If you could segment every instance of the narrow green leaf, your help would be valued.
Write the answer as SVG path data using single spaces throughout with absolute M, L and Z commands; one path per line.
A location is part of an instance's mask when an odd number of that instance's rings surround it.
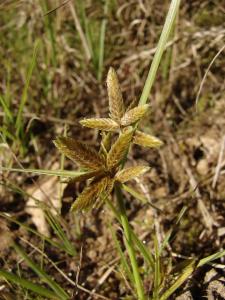
M 202 266 L 209 263 L 214 260 L 218 259 L 224 256 L 225 256 L 225 250 L 221 250 L 223 251 L 220 251 L 216 253 L 204 258 L 200 260 L 197 266 L 198 267 Z
M 0 270 L 0 276 L 7 280 L 24 288 L 30 290 L 39 295 L 42 296 L 52 299 L 60 299 L 56 293 L 41 286 L 37 284 L 35 284 L 26 279 L 20 277 L 9 272 L 2 270 Z
M 70 299 L 69 295 L 47 274 L 37 265 L 35 264 L 23 250 L 24 249 L 20 248 L 17 244 L 13 244 L 15 249 L 21 257 L 25 260 L 28 265 L 43 281 L 47 283 L 58 296 L 60 299 L 65 300 Z
M 181 210 L 177 218 L 175 223 L 172 228 L 166 235 L 163 241 L 162 242 L 160 249 L 160 255 L 168 243 L 172 235 L 177 227 L 177 226 L 185 213 L 187 209 L 187 206 L 184 206 Z
M 110 229 L 114 243 L 120 256 L 122 266 L 128 277 L 133 286 L 135 286 L 134 283 L 134 278 L 129 265 L 128 263 L 125 255 L 117 238 L 114 230 L 110 225 Z
M 105 36 L 106 32 L 107 20 L 108 4 L 109 0 L 105 0 L 104 9 L 104 18 L 102 19 L 100 31 L 99 44 L 99 53 L 98 68 L 98 72 L 97 76 L 99 81 L 101 81 L 102 77 L 103 67 L 104 56 L 105 42 Z
M 28 97 L 28 90 L 30 83 L 31 78 L 36 61 L 37 53 L 39 45 L 39 41 L 36 41 L 34 47 L 33 54 L 30 65 L 28 71 L 26 80 L 22 95 L 21 100 L 18 111 L 15 125 L 16 129 L 16 135 L 18 135 L 21 129 L 22 121 L 22 113 Z
M 156 235 L 154 238 L 155 260 L 154 275 L 154 281 L 153 298 L 154 300 L 158 300 L 159 298 L 159 292 L 161 281 L 161 273 L 160 258 L 159 245 Z
M 191 260 L 191 261 L 183 270 L 181 274 L 178 278 L 172 285 L 171 287 L 167 289 L 167 290 L 160 298 L 160 300 L 165 300 L 169 298 L 180 286 L 184 283 L 193 272 L 195 269 L 196 264 L 196 260 Z
M 161 34 L 157 47 L 157 49 L 152 62 L 146 81 L 139 101 L 139 105 L 140 105 L 146 104 L 147 101 L 153 84 L 156 76 L 156 73 L 158 69 L 164 50 L 170 34 L 173 27 L 174 22 L 177 15 L 180 3 L 180 0 L 172 0 L 170 6 Z
M 147 203 L 148 204 L 152 207 L 158 211 L 162 213 L 162 210 L 150 202 L 149 201 L 146 197 L 132 188 L 131 187 L 124 184 L 122 185 L 122 189 L 129 193 L 131 195 L 145 204 Z
M 142 255 L 147 263 L 151 268 L 153 271 L 154 269 L 154 259 L 150 251 L 149 250 L 138 237 L 133 230 L 131 232 L 133 241 L 135 245 L 139 250 Z M 105 200 L 107 204 L 113 212 L 120 224 L 121 224 L 121 220 L 120 215 L 118 211 L 113 205 L 109 199 L 106 196 L 104 200 Z
M 64 251 L 67 251 L 62 243 L 58 243 L 56 242 L 52 239 L 38 232 L 32 228 L 18 221 L 12 217 L 10 217 L 3 213 L 0 213 L 0 216 L 8 220 L 9 221 L 14 223 L 22 227 L 29 232 L 33 233 L 34 234 L 47 242 L 52 245 L 52 246 Z M 69 252 L 68 254 L 70 254 Z
M 69 177 L 71 178 L 85 174 L 87 172 L 77 171 L 57 170 L 52 170 L 34 169 L 26 169 L 16 168 L 0 167 L 0 171 L 7 171 L 16 172 L 27 173 L 31 173 L 39 175 L 60 176 L 58 177 Z
M 77 254 L 75 249 L 67 237 L 67 236 L 64 231 L 56 217 L 52 214 L 50 210 L 46 210 L 45 208 L 44 213 L 44 214 L 49 224 L 52 228 L 56 235 L 60 239 L 62 244 L 64 245 L 63 248 L 67 250 L 67 254 L 68 252 L 71 256 L 75 256 Z
M 2 106 L 3 110 L 5 114 L 9 120 L 10 121 L 14 120 L 13 119 L 13 116 L 7 104 L 2 96 L 0 94 L 0 102 Z

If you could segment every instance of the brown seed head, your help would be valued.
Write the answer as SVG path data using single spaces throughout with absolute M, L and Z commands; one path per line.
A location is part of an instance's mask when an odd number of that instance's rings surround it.
M 146 105 L 138 106 L 126 112 L 124 116 L 122 117 L 121 121 L 121 125 L 123 126 L 127 126 L 132 124 L 138 121 L 145 115 L 148 110 L 150 106 L 148 104 L 144 104 Z
M 117 122 L 120 122 L 120 120 L 124 113 L 124 106 L 123 99 L 119 84 L 117 75 L 115 71 L 112 67 L 110 67 L 107 77 L 107 83 L 109 102 L 109 109 L 111 118 Z
M 122 182 L 120 183 L 124 183 L 137 177 L 142 175 L 150 169 L 149 167 L 145 166 L 135 166 L 133 167 L 127 168 L 120 171 L 116 174 L 116 180 Z
M 163 143 L 161 140 L 154 136 L 146 134 L 140 131 L 136 131 L 133 141 L 134 143 L 145 147 L 156 148 L 160 147 Z
M 91 118 L 89 119 L 85 119 L 80 121 L 80 125 L 81 124 L 86 127 L 93 128 L 95 128 L 99 130 L 110 131 L 114 131 L 119 128 L 119 124 L 113 120 L 109 118 Z
M 130 145 L 131 140 L 133 135 L 133 129 L 132 127 L 128 127 L 123 133 L 121 133 L 119 137 L 116 141 L 112 146 L 108 154 L 107 159 L 107 165 L 108 169 L 110 169 L 120 164 L 120 163 L 124 157 L 127 152 Z
M 103 177 L 97 181 L 93 181 L 90 185 L 85 188 L 82 192 L 76 199 L 71 208 L 71 211 L 84 210 L 86 210 L 94 206 L 96 202 L 96 201 L 102 192 L 106 189 L 107 185 L 107 177 Z
M 84 167 L 95 170 L 104 168 L 104 162 L 99 154 L 93 149 L 86 144 L 84 143 L 68 137 L 58 137 L 54 142 L 54 143 L 59 150 L 66 156 L 75 162 L 79 164 Z

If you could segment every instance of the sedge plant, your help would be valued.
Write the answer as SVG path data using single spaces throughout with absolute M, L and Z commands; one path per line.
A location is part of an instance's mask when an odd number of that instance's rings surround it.
M 114 187 L 117 198 L 117 206 L 119 218 L 123 227 L 126 247 L 129 255 L 138 299 L 145 299 L 143 286 L 140 275 L 133 243 L 132 230 L 128 221 L 122 195 L 121 188 L 122 184 L 143 174 L 150 169 L 146 166 L 136 166 L 127 168 L 123 168 L 128 151 L 133 143 L 142 146 L 152 148 L 159 147 L 162 143 L 158 138 L 137 130 L 137 123 L 145 116 L 149 109 L 149 104 L 139 105 L 134 107 L 130 106 L 125 109 L 122 95 L 117 75 L 114 69 L 110 67 L 107 78 L 107 83 L 109 103 L 109 118 L 94 118 L 81 120 L 80 122 L 83 126 L 100 130 L 102 133 L 102 140 L 99 152 L 89 146 L 84 142 L 68 137 L 58 137 L 54 142 L 57 148 L 67 157 L 81 166 L 86 173 L 71 179 L 71 183 L 79 182 L 88 180 L 88 184 L 75 200 L 71 207 L 71 211 L 85 211 L 101 203 L 105 198 L 110 196 Z M 113 135 L 119 135 L 115 139 Z
M 161 245 L 154 237 L 154 255 L 141 241 L 133 230 L 128 220 L 123 197 L 122 188 L 142 201 L 142 196 L 125 185 L 126 182 L 140 176 L 149 170 L 149 166 L 137 166 L 125 168 L 127 154 L 134 143 L 144 147 L 155 148 L 162 145 L 160 139 L 138 130 L 139 121 L 144 118 L 150 107 L 147 103 L 161 59 L 178 11 L 180 0 L 172 0 L 166 20 L 160 38 L 155 55 L 150 68 L 138 105 L 131 104 L 128 108 L 125 107 L 117 75 L 114 69 L 110 67 L 107 78 L 107 83 L 109 103 L 109 118 L 98 118 L 84 119 L 80 121 L 82 126 L 100 130 L 102 139 L 98 152 L 83 142 L 66 136 L 57 137 L 54 143 L 61 153 L 79 165 L 80 171 L 70 171 L 62 170 L 58 171 L 36 170 L 19 170 L 25 172 L 70 177 L 70 183 L 86 181 L 86 186 L 75 200 L 71 207 L 71 212 L 86 211 L 101 205 L 105 202 L 112 211 L 123 229 L 124 242 L 129 258 L 128 262 L 112 228 L 112 236 L 121 258 L 121 262 L 127 274 L 127 279 L 134 288 L 135 292 L 135 299 L 142 300 L 149 299 L 143 283 L 143 275 L 138 264 L 137 257 L 139 252 L 152 273 L 153 285 L 150 298 L 156 300 L 164 300 L 169 298 L 197 268 L 223 256 L 225 251 L 221 251 L 200 260 L 192 259 L 185 262 L 176 276 L 162 270 L 162 254 L 172 234 L 172 230 L 168 233 Z M 59 299 L 67 299 L 68 295 L 45 276 L 27 257 L 17 246 L 15 248 L 39 276 L 45 279 L 51 290 L 41 290 L 42 295 L 50 297 L 55 293 L 61 292 Z M 16 283 L 35 292 L 39 288 L 24 280 L 2 270 L 0 275 L 6 279 Z M 111 196 L 115 191 L 117 206 L 111 200 Z M 182 210 L 177 220 L 175 226 L 183 216 L 184 210 Z M 164 279 L 168 275 L 173 278 L 169 282 Z M 10 169 L 15 171 L 19 169 Z

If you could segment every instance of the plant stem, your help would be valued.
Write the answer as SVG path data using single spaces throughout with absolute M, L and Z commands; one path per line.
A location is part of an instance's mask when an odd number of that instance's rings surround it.
M 139 105 L 145 105 L 147 101 L 153 84 L 156 76 L 156 73 L 158 69 L 161 59 L 162 56 L 171 31 L 179 8 L 180 0 L 172 0 L 169 9 L 163 28 L 157 47 L 157 49 L 152 62 L 146 81 L 139 101 Z
M 121 188 L 118 184 L 115 187 L 118 205 L 118 209 L 120 214 L 121 221 L 123 228 L 125 239 L 125 243 L 127 251 L 129 256 L 134 277 L 138 299 L 139 300 L 146 300 L 146 299 L 142 282 L 138 268 L 135 251 L 132 239 L 132 230 L 131 228 L 127 217 L 123 199 Z

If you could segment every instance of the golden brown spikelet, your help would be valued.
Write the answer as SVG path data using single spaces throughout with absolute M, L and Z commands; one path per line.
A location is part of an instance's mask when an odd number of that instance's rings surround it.
M 106 189 L 107 183 L 107 179 L 105 176 L 97 181 L 93 181 L 90 185 L 86 187 L 76 199 L 72 206 L 70 210 L 73 211 L 82 210 L 86 210 L 94 206 L 98 197 L 99 197 L 102 192 Z
M 117 75 L 115 71 L 112 67 L 110 67 L 107 77 L 107 85 L 109 101 L 109 109 L 111 118 L 116 121 L 119 122 L 124 113 L 124 106 L 123 99 L 119 84 Z
M 108 154 L 107 159 L 107 165 L 108 169 L 110 169 L 116 166 L 121 162 L 125 155 L 129 147 L 133 134 L 133 128 L 131 127 L 129 127 L 122 133 L 121 134 L 113 145 Z
M 115 178 L 112 178 L 108 177 L 107 185 L 105 190 L 105 194 L 108 196 L 112 191 L 114 186 L 115 180 Z
M 116 174 L 116 180 L 122 183 L 124 183 L 130 180 L 134 179 L 134 178 L 142 175 L 150 169 L 149 167 L 145 166 L 136 166 L 128 168 L 127 168 L 120 171 Z
M 104 199 L 105 201 L 105 198 L 109 196 L 109 195 L 112 191 L 114 186 L 115 180 L 115 178 L 108 177 L 104 177 L 106 178 L 106 184 L 105 188 L 96 203 L 96 207 L 99 207 L 101 204 Z
M 146 147 L 155 148 L 159 147 L 164 143 L 161 140 L 154 136 L 146 134 L 140 131 L 136 131 L 136 132 L 134 136 L 133 142 L 138 145 Z
M 114 131 L 119 128 L 119 124 L 113 120 L 109 118 L 92 118 L 88 119 L 85 119 L 80 121 L 80 125 L 81 124 L 86 127 L 100 129 L 98 130 L 110 131 Z
M 111 133 L 109 132 L 107 133 L 103 133 L 102 138 L 102 143 L 101 141 L 102 147 L 104 147 L 105 151 L 108 152 L 110 150 L 111 146 Z
M 95 170 L 104 168 L 104 163 L 100 155 L 93 149 L 86 144 L 84 143 L 68 137 L 58 137 L 54 142 L 54 143 L 59 150 L 67 157 L 84 167 Z
M 124 116 L 122 117 L 121 121 L 121 125 L 123 126 L 127 126 L 132 124 L 138 121 L 145 115 L 148 110 L 150 106 L 148 104 L 144 104 L 146 105 L 138 106 L 126 112 Z
M 138 105 L 138 99 L 136 98 L 134 98 L 130 103 L 126 110 L 126 112 L 134 108 Z

